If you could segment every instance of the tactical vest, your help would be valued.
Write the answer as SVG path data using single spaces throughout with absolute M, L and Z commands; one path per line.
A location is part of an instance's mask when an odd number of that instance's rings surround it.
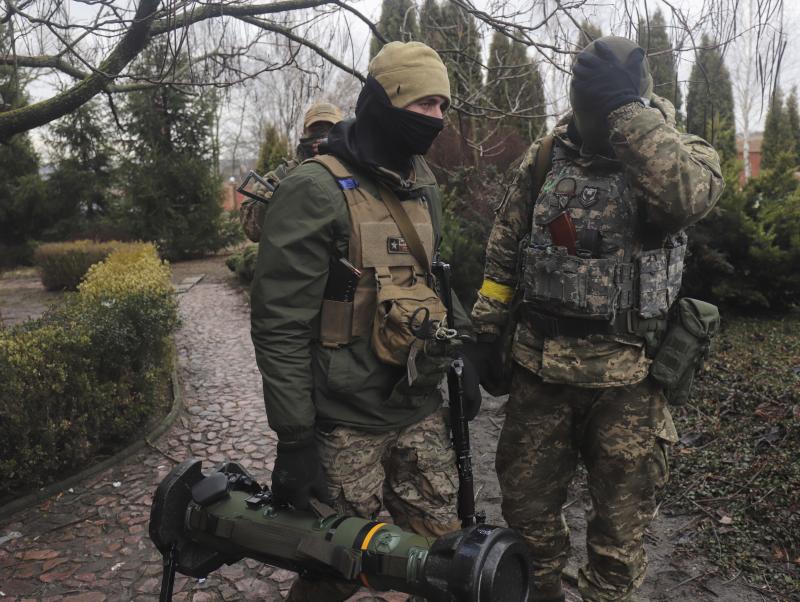
M 351 224 L 349 238 L 348 259 L 362 274 L 355 289 L 352 303 L 323 299 L 320 326 L 320 342 L 326 346 L 338 346 L 350 343 L 354 338 L 370 336 L 376 311 L 378 282 L 409 288 L 418 278 L 426 279 L 431 266 L 423 266 L 415 258 L 386 205 L 360 185 L 347 168 L 333 155 L 320 155 L 308 160 L 321 164 L 331 173 L 342 191 L 347 205 Z M 434 255 L 434 231 L 427 199 L 423 198 L 403 202 L 402 206 L 416 230 L 428 259 Z M 380 193 L 397 197 L 385 185 Z
M 525 249 L 523 273 L 524 299 L 532 308 L 562 317 L 612 321 L 621 314 L 632 312 L 642 318 L 663 317 L 677 296 L 680 287 L 687 239 L 682 232 L 667 238 L 651 249 L 644 248 L 638 207 L 620 169 L 591 169 L 573 162 L 565 148 L 556 141 L 553 152 L 552 167 L 533 206 L 530 245 Z M 563 219 L 566 213 L 574 226 L 574 250 L 553 242 L 553 223 Z

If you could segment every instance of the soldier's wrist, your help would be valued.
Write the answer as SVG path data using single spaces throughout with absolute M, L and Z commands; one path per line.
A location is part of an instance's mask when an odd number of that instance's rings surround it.
M 499 337 L 500 333 L 500 329 L 498 325 L 489 323 L 481 323 L 475 325 L 475 337 L 478 342 L 491 342 Z
M 625 104 L 615 109 L 609 113 L 607 118 L 609 126 L 612 129 L 616 127 L 620 124 L 633 118 L 646 110 L 646 108 L 641 101 L 636 101 Z
M 499 333 L 493 332 L 481 332 L 483 333 L 478 333 L 476 339 L 478 344 L 490 344 L 495 342 L 499 337 Z
M 292 429 L 278 431 L 278 449 L 287 451 L 306 448 L 314 444 L 314 429 L 308 429 L 304 428 L 298 429 Z

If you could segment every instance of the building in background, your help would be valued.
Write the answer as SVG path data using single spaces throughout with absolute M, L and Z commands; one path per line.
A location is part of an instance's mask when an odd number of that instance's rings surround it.
M 760 173 L 762 154 L 762 148 L 763 132 L 756 132 L 750 134 L 749 145 L 749 149 L 748 158 L 750 166 L 750 177 L 757 177 Z M 737 158 L 744 166 L 743 147 L 743 139 L 740 135 L 736 137 Z M 745 172 L 743 167 L 739 177 L 741 186 L 745 184 Z

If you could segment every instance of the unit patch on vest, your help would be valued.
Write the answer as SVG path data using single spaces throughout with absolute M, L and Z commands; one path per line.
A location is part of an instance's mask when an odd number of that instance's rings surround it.
M 408 245 L 403 237 L 389 236 L 391 237 L 387 237 L 387 253 L 392 254 L 408 254 L 410 253 Z
M 579 199 L 581 204 L 585 209 L 596 203 L 598 199 L 598 187 L 585 186 L 581 194 Z
M 554 188 L 555 199 L 558 204 L 560 209 L 565 209 L 569 204 L 570 198 L 574 196 L 576 192 L 577 186 L 576 180 L 571 177 L 562 177 L 556 184 Z

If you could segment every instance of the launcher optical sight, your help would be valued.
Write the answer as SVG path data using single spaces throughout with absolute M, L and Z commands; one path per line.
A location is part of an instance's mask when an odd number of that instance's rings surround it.
M 435 539 L 408 532 L 390 524 L 338 514 L 326 505 L 315 503 L 312 511 L 300 511 L 275 505 L 269 490 L 261 486 L 237 463 L 225 462 L 210 473 L 203 474 L 201 460 L 191 459 L 176 466 L 157 487 L 152 506 L 149 529 L 150 537 L 164 557 L 164 572 L 160 600 L 171 600 L 175 571 L 188 576 L 202 578 L 223 565 L 249 558 L 306 575 L 325 576 L 362 584 L 376 590 L 394 590 L 421 596 L 432 602 L 527 602 L 529 598 L 529 554 L 524 540 L 511 529 L 484 525 L 472 526 Z

